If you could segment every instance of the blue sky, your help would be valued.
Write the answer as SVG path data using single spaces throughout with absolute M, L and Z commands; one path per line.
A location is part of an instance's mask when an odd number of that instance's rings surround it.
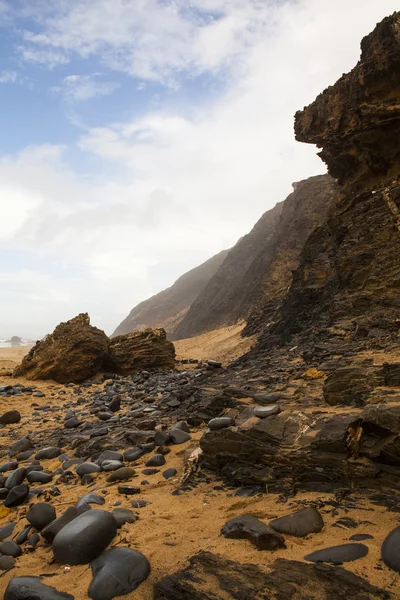
M 0 197 L 2 221 L 0 232 L 0 338 L 15 335 L 38 338 L 78 312 L 89 311 L 93 323 L 110 333 L 135 304 L 171 284 L 182 273 L 231 245 L 251 228 L 262 213 L 291 192 L 291 183 L 326 170 L 312 147 L 294 142 L 293 115 L 358 61 L 360 39 L 397 6 L 394 0 L 283 0 L 29 0 L 0 0 Z

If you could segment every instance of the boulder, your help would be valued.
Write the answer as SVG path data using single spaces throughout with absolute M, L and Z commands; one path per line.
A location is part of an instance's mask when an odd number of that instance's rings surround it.
M 175 348 L 173 344 L 166 339 L 166 334 L 164 329 L 146 329 L 142 331 L 139 331 L 117 336 L 111 339 L 109 346 L 109 355 L 110 359 L 109 368 L 113 371 L 122 375 L 128 375 L 138 370 L 152 368 L 164 368 L 173 369 L 175 366 Z
M 308 507 L 291 514 L 272 520 L 269 524 L 272 529 L 281 533 L 298 537 L 303 537 L 313 533 L 317 533 L 321 531 L 324 526 L 324 522 L 321 515 L 317 509 L 313 507 Z
M 94 600 L 112 600 L 114 597 L 129 594 L 133 591 L 149 576 L 151 569 L 150 565 L 146 557 L 138 551 L 129 548 L 115 547 L 104 553 L 91 563 L 93 578 L 89 588 L 88 595 Z
M 22 362 L 14 371 L 14 376 L 23 376 L 33 380 L 46 379 L 52 379 L 60 383 L 81 382 L 95 375 L 101 368 L 107 355 L 109 339 L 103 331 L 90 325 L 90 320 L 88 314 L 81 314 L 69 321 L 60 324 L 55 328 L 54 332 L 36 344 L 24 358 Z

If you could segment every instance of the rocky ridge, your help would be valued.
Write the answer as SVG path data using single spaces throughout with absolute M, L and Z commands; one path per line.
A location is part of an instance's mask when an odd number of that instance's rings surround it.
M 169 288 L 155 295 L 134 307 L 130 313 L 115 330 L 111 337 L 149 328 L 163 328 L 167 334 L 171 334 L 185 316 L 192 304 L 202 291 L 226 258 L 228 251 L 224 250 L 201 265 L 184 274 Z

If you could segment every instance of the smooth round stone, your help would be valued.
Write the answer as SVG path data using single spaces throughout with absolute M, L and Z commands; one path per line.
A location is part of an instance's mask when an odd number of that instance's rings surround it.
M 127 548 L 116 547 L 111 549 L 104 553 L 91 563 L 93 579 L 90 585 L 88 593 L 93 600 L 111 600 L 116 597 L 122 595 L 127 595 L 136 589 L 149 575 L 151 571 L 150 563 L 144 555 L 137 551 Z
M 123 462 L 123 457 L 121 453 L 114 451 L 113 451 L 108 450 L 101 453 L 96 460 L 97 463 L 100 464 L 105 461 L 114 461 Z
M 123 467 L 114 471 L 108 476 L 106 480 L 107 482 L 111 482 L 124 481 L 130 479 L 134 474 L 135 476 L 135 470 L 129 467 Z
M 4 596 L 4 600 L 74 600 L 74 596 L 66 593 L 60 592 L 54 588 L 46 585 L 42 583 L 39 577 L 14 577 L 9 583 Z
M 373 539 L 373 536 L 369 534 L 355 534 L 348 538 L 352 541 L 364 541 L 369 539 Z
M 117 508 L 113 509 L 112 514 L 116 520 L 118 528 L 122 526 L 123 524 L 128 523 L 133 523 L 136 521 L 138 517 L 132 513 L 129 509 L 125 508 Z
M 97 416 L 100 420 L 104 421 L 108 421 L 108 420 L 112 419 L 113 415 L 112 413 L 98 413 Z
M 11 491 L 6 488 L 0 488 L 0 500 L 5 500 L 10 492 Z
M 8 477 L 4 485 L 7 489 L 11 490 L 12 488 L 21 484 L 25 478 L 26 474 L 26 470 L 24 467 L 20 467 L 11 473 Z
M 105 511 L 92 509 L 83 513 L 74 519 L 64 527 L 61 530 L 54 538 L 52 549 L 57 562 L 69 565 L 86 564 L 97 558 L 115 537 L 117 530 L 117 523 L 114 517 L 109 513 Z
M 20 455 L 19 453 L 18 457 L 17 457 L 19 461 L 24 461 L 29 459 L 36 452 L 33 450 L 28 450 L 24 452 L 23 451 Z
M 217 418 L 212 419 L 208 422 L 208 426 L 210 430 L 218 430 L 233 426 L 235 425 L 235 421 L 233 418 L 227 417 L 219 417 Z
M 96 473 L 101 471 L 101 467 L 97 464 L 88 462 L 83 462 L 85 463 L 82 463 L 76 467 L 76 473 L 81 477 L 87 474 Z
M 61 449 L 57 447 L 47 447 L 40 450 L 36 453 L 35 458 L 36 460 L 47 459 L 53 459 L 61 455 Z
M 165 457 L 161 454 L 155 454 L 150 458 L 146 461 L 145 466 L 148 467 L 156 467 L 163 466 L 166 462 Z
M 36 529 L 40 531 L 56 519 L 57 515 L 55 509 L 49 503 L 42 502 L 32 505 L 27 513 L 26 517 L 29 523 Z
M 22 531 L 15 539 L 16 543 L 20 545 L 26 542 L 28 538 L 29 533 L 31 529 L 31 525 L 27 525 Z
M 27 497 L 29 493 L 29 487 L 25 484 L 21 484 L 17 486 L 10 490 L 4 502 L 4 506 L 9 507 L 14 507 L 19 505 L 23 503 Z
M 141 499 L 137 499 L 139 500 L 135 500 L 131 501 L 131 504 L 133 508 L 140 509 L 146 507 L 149 503 L 148 501 Z
M 143 456 L 144 452 L 141 448 L 134 448 L 130 450 L 129 450 L 124 453 L 124 460 L 128 462 L 134 462 L 136 461 Z
M 167 468 L 162 474 L 165 479 L 169 479 L 173 477 L 177 474 L 177 470 L 174 468 Z
M 106 460 L 101 463 L 101 466 L 102 470 L 107 472 L 112 471 L 116 471 L 116 470 L 121 468 L 124 466 L 122 462 L 115 460 Z
M 398 526 L 387 536 L 382 545 L 381 554 L 383 562 L 390 568 L 396 572 L 400 573 L 400 526 Z
M 0 553 L 7 556 L 11 556 L 15 558 L 21 555 L 22 553 L 20 546 L 13 541 L 9 540 L 8 540 L 1 543 L 0 544 Z
M 95 504 L 100 505 L 104 505 L 105 501 L 104 497 L 94 492 L 90 492 L 79 499 L 77 503 L 76 502 L 76 507 L 79 509 L 85 505 Z
M 1 557 L 0 558 L 0 570 L 3 571 L 7 571 L 14 567 L 16 563 L 15 558 L 11 556 L 3 556 Z
M 10 461 L 0 466 L 0 473 L 5 473 L 3 472 L 11 471 L 17 469 L 18 465 L 18 462 L 16 461 Z
M 70 419 L 71 419 L 76 416 L 75 412 L 71 410 L 69 410 L 66 414 L 64 418 L 64 421 L 66 421 Z
M 185 443 L 191 439 L 191 438 L 190 434 L 180 429 L 171 429 L 169 433 L 170 440 L 175 444 L 181 444 Z
M 161 446 L 165 444 L 169 441 L 169 434 L 165 432 L 158 430 L 155 434 L 154 442 L 156 446 Z
M 316 551 L 304 557 L 304 559 L 313 562 L 326 562 L 335 564 L 339 564 L 353 561 L 365 557 L 368 553 L 368 547 L 363 544 L 351 543 L 331 547 Z
M 272 405 L 268 406 L 263 406 L 255 407 L 254 410 L 254 415 L 260 418 L 265 418 L 272 415 L 277 414 L 280 412 L 280 407 L 277 405 Z
M 0 541 L 4 540 L 12 534 L 16 524 L 14 521 L 13 523 L 9 523 L 1 527 L 0 528 Z
M 284 534 L 290 535 L 298 537 L 303 537 L 312 533 L 317 533 L 321 531 L 324 526 L 324 522 L 318 510 L 313 507 L 308 507 L 291 514 L 272 520 L 269 524 L 274 530 Z
M 182 421 L 179 421 L 171 428 L 172 430 L 179 429 L 187 433 L 190 433 L 190 429 L 188 425 L 185 421 L 181 420 Z
M 14 424 L 18 423 L 21 419 L 21 415 L 19 411 L 15 410 L 10 410 L 3 414 L 0 418 L 0 424 L 5 425 Z
M 57 534 L 61 529 L 75 518 L 81 513 L 77 507 L 72 506 L 67 509 L 61 516 L 52 521 L 46 526 L 42 529 L 41 533 L 42 537 L 51 544 Z
M 51 482 L 53 478 L 53 475 L 48 473 L 37 471 L 32 471 L 27 475 L 27 479 L 29 483 L 40 483 L 45 484 Z
M 40 537 L 38 533 L 35 532 L 31 535 L 30 536 L 28 541 L 30 545 L 31 546 L 34 548 L 36 547 L 40 540 Z
M 30 472 L 37 471 L 43 471 L 43 466 L 39 464 L 34 464 L 29 466 L 26 468 L 26 472 L 27 476 Z
M 81 421 L 75 416 L 72 417 L 64 422 L 64 428 L 71 429 L 79 427 L 81 425 Z

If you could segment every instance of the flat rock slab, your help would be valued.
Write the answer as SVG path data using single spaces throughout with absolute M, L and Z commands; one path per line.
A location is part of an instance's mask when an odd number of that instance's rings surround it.
M 340 545 L 331 547 L 316 551 L 304 557 L 304 559 L 313 562 L 326 562 L 334 564 L 339 564 L 356 560 L 365 557 L 368 553 L 368 547 L 363 544 L 352 543 Z
M 222 527 L 221 532 L 224 537 L 235 539 L 248 539 L 259 550 L 274 550 L 285 547 L 285 542 L 283 537 L 266 524 L 251 515 L 241 515 L 230 520 Z
M 150 563 L 144 555 L 137 551 L 127 548 L 115 547 L 104 553 L 91 563 L 93 578 L 89 588 L 88 595 L 94 600 L 112 600 L 114 597 L 128 594 L 136 589 L 149 575 L 151 570 Z
M 387 566 L 400 574 L 400 526 L 396 528 L 387 536 L 382 545 L 381 553 L 382 559 Z
M 269 524 L 274 530 L 284 534 L 291 535 L 297 537 L 304 537 L 312 533 L 317 533 L 321 531 L 324 526 L 324 522 L 321 515 L 317 509 L 313 507 L 308 507 L 291 514 L 272 520 Z
M 73 595 L 57 591 L 55 588 L 48 586 L 42 583 L 39 577 L 14 577 L 9 583 L 4 596 L 4 600 L 75 600 Z
M 92 509 L 83 513 L 74 519 L 59 531 L 55 537 L 53 543 L 53 553 L 58 563 L 71 565 L 82 564 L 87 564 L 99 556 L 112 540 L 115 536 L 117 531 L 117 523 L 114 517 L 109 513 L 105 511 Z
M 364 579 L 341 567 L 323 564 L 317 565 L 283 559 L 278 559 L 271 565 L 263 569 L 253 564 L 248 564 L 243 556 L 244 564 L 229 560 L 209 552 L 200 552 L 189 559 L 189 566 L 160 580 L 155 584 L 153 600 L 216 600 L 220 598 L 236 600 L 260 600 L 265 599 L 294 600 L 348 600 L 352 599 L 363 600 L 388 600 L 394 598 L 390 593 L 371 585 Z

